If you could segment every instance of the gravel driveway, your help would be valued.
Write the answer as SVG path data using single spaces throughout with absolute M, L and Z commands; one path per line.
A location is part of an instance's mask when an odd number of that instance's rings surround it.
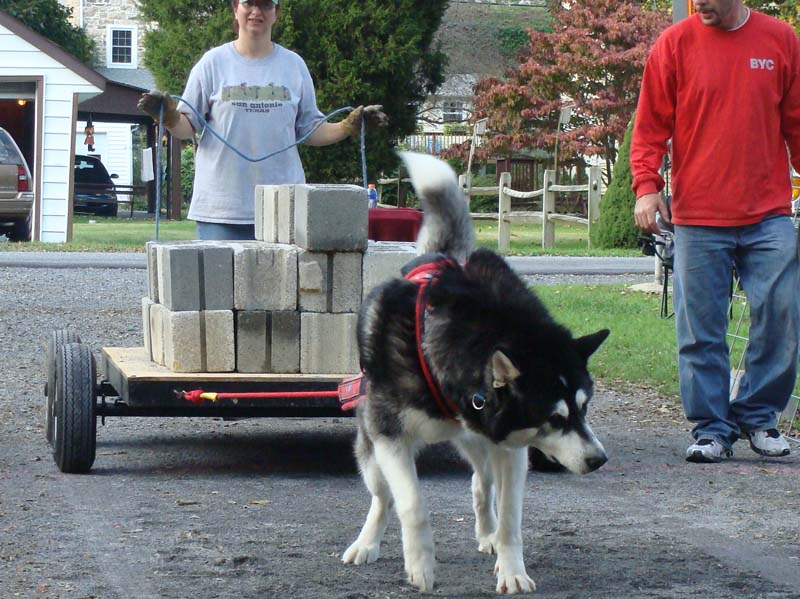
M 73 327 L 91 347 L 141 345 L 140 299 L 146 292 L 145 270 L 0 268 L 0 575 L 0 597 L 136 599 L 283 598 L 391 598 L 420 596 L 405 584 L 397 521 L 390 523 L 381 561 L 361 568 L 341 565 L 339 555 L 356 536 L 369 504 L 350 451 L 354 425 L 348 418 L 311 420 L 109 419 L 98 431 L 97 459 L 91 475 L 62 475 L 54 465 L 43 434 L 44 342 L 53 328 Z M 686 464 L 682 456 L 690 436 L 675 405 L 647 392 L 622 394 L 601 387 L 593 400 L 591 419 L 611 458 L 607 466 L 589 476 L 530 474 L 525 502 L 523 531 L 527 567 L 544 599 L 800 598 L 800 533 L 797 510 L 800 493 L 800 460 L 795 456 L 769 462 L 738 443 L 735 460 L 719 465 Z M 439 447 L 422 454 L 419 468 L 437 539 L 437 598 L 494 597 L 493 559 L 478 552 L 473 540 L 469 472 L 449 448 Z

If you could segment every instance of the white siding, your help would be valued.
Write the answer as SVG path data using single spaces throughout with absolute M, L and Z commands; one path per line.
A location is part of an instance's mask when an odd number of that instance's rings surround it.
M 93 121 L 95 132 L 95 150 L 91 155 L 98 155 L 110 174 L 116 174 L 120 177 L 114 181 L 120 185 L 132 185 L 132 138 L 131 129 L 132 125 L 124 123 L 106 123 Z M 75 147 L 75 154 L 88 154 L 88 147 L 83 143 L 86 136 L 84 132 L 85 121 L 78 121 L 76 126 Z
M 41 77 L 43 81 L 43 132 L 36 132 L 36 140 L 42 139 L 41 221 L 38 225 L 42 241 L 61 242 L 66 241 L 67 227 L 68 186 L 70 169 L 69 154 L 73 138 L 72 117 L 74 94 L 81 94 L 82 99 L 98 94 L 102 91 L 46 54 L 0 25 L 0 77 Z

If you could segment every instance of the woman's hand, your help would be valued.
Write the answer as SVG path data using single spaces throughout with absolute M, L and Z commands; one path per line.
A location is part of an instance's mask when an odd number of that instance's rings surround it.
M 181 116 L 177 109 L 177 105 L 175 101 L 170 95 L 158 90 L 151 90 L 150 92 L 142 94 L 138 103 L 138 109 L 152 117 L 155 122 L 159 122 L 161 115 L 161 108 L 163 104 L 163 125 L 169 129 L 173 128 L 179 124 Z
M 361 123 L 361 118 L 363 113 L 365 126 L 369 129 L 380 126 L 385 126 L 388 122 L 388 116 L 382 111 L 383 105 L 370 105 L 366 106 L 360 105 L 351 112 L 341 123 L 343 128 L 349 136 L 355 139 L 360 139 Z

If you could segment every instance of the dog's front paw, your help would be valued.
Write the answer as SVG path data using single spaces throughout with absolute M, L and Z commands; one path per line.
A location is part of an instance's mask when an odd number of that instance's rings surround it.
M 423 592 L 429 592 L 433 590 L 434 582 L 434 561 L 427 559 L 420 559 L 410 563 L 406 562 L 406 571 L 408 578 L 408 582 Z
M 509 560 L 498 557 L 495 567 L 495 573 L 497 576 L 497 583 L 496 592 L 504 594 L 510 594 L 531 593 L 536 591 L 535 581 L 528 576 L 523 562 L 520 555 L 518 558 Z
M 534 581 L 524 571 L 520 574 L 505 574 L 501 571 L 498 575 L 496 591 L 502 594 L 512 594 L 531 593 L 536 591 L 536 586 Z
M 362 544 L 357 540 L 345 551 L 342 557 L 342 562 L 346 564 L 352 564 L 359 565 L 373 563 L 379 558 L 380 552 L 380 546 L 378 543 L 374 544 Z
M 495 534 L 493 533 L 478 538 L 478 542 L 479 544 L 478 548 L 479 552 L 489 554 L 489 555 L 496 554 L 495 539 Z

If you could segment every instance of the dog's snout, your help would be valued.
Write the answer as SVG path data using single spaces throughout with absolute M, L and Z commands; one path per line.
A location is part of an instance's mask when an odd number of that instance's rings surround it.
M 595 471 L 604 465 L 608 460 L 607 454 L 603 453 L 586 458 L 586 464 L 589 472 Z

